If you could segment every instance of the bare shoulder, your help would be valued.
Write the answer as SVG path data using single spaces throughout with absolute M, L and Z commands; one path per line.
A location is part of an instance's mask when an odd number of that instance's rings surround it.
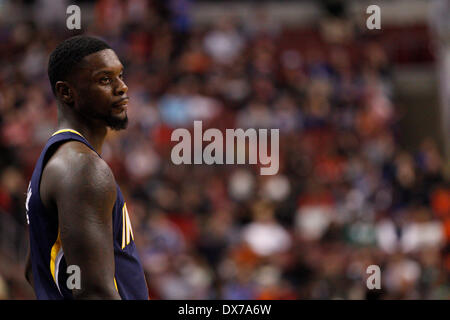
M 78 265 L 82 271 L 81 290 L 75 290 L 73 295 L 77 298 L 86 297 L 97 297 L 120 298 L 119 294 L 114 288 L 114 245 L 112 239 L 114 231 L 113 222 L 114 206 L 116 202 L 116 184 L 112 173 L 108 165 L 94 152 L 82 143 L 70 141 L 65 143 L 58 148 L 45 167 L 41 184 L 41 197 L 47 210 L 57 216 L 58 222 L 58 229 L 67 265 Z M 44 202 L 44 194 L 47 202 Z
M 116 192 L 116 186 L 113 174 L 106 162 L 102 159 L 92 150 L 82 143 L 75 141 L 71 141 L 61 145 L 48 162 L 43 171 L 41 182 L 41 196 L 44 203 L 54 202 L 60 198 L 65 200 L 69 197 L 74 199 L 81 198 L 89 200 L 93 197 L 99 198 L 99 200 L 111 200 L 115 198 Z

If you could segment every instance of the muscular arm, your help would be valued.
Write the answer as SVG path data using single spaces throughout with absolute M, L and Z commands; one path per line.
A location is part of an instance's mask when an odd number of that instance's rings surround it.
M 113 175 L 105 162 L 85 146 L 77 142 L 70 142 L 63 145 L 49 162 L 44 170 L 45 182 L 43 177 L 41 185 L 41 195 L 44 194 L 58 212 L 60 235 L 62 246 L 67 264 L 79 266 L 81 273 L 81 289 L 73 289 L 74 299 L 121 299 L 114 285 L 114 257 L 112 219 L 112 211 L 116 197 L 116 186 Z

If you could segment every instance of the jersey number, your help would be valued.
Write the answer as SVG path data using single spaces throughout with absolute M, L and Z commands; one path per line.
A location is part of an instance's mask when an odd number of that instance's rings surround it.
M 130 219 L 128 213 L 127 208 L 125 203 L 124 203 L 122 211 L 122 249 L 126 246 L 131 242 L 131 239 L 134 240 L 134 238 Z

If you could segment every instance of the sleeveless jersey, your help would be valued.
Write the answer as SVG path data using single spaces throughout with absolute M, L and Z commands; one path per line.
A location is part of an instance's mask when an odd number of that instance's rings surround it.
M 58 146 L 68 141 L 78 141 L 86 145 L 98 154 L 81 134 L 71 129 L 65 129 L 55 132 L 46 144 L 36 164 L 28 189 L 26 204 L 27 220 L 29 225 L 30 245 L 30 254 L 35 294 L 38 299 L 73 299 L 72 292 L 67 286 L 67 281 L 70 276 L 75 273 L 76 269 L 68 268 L 64 255 L 60 239 L 58 220 L 57 214 L 49 212 L 42 202 L 40 195 L 40 183 L 43 170 L 46 163 Z M 125 201 L 117 184 L 117 195 L 112 214 L 115 270 L 114 284 L 122 299 L 148 299 L 148 291 L 143 270 L 138 256 L 131 225 Z M 83 277 L 81 269 L 79 275 Z

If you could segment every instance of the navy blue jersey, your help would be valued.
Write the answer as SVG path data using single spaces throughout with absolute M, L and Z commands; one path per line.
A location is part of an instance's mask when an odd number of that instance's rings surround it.
M 58 217 L 56 213 L 49 212 L 43 204 L 40 195 L 40 185 L 41 177 L 45 164 L 54 152 L 58 146 L 66 142 L 75 140 L 83 143 L 96 152 L 84 137 L 79 133 L 70 129 L 62 129 L 53 134 L 46 144 L 37 162 L 29 185 L 26 206 L 30 237 L 30 253 L 35 293 L 38 299 L 73 299 L 72 292 L 67 286 L 67 279 L 72 274 L 68 270 L 61 244 L 59 230 Z M 122 299 L 148 299 L 148 292 L 143 270 L 139 259 L 134 241 L 134 237 L 126 205 L 119 187 L 117 185 L 117 198 L 112 212 L 113 226 L 113 235 L 115 270 L 114 284 Z

